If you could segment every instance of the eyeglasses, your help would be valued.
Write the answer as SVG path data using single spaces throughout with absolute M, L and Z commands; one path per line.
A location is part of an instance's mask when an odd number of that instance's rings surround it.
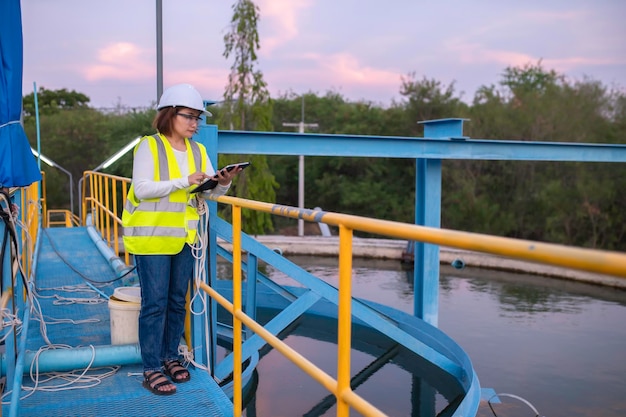
M 190 124 L 195 123 L 201 123 L 199 122 L 203 119 L 201 117 L 192 115 L 193 114 L 180 113 L 176 113 L 176 115 L 180 116 L 186 119 Z

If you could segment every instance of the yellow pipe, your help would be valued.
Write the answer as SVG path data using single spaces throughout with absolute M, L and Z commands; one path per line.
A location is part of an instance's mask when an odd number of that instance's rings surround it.
M 363 415 L 372 416 L 385 416 L 381 412 L 350 389 L 351 336 L 351 282 L 353 229 L 379 235 L 486 253 L 569 268 L 626 277 L 626 255 L 622 253 L 570 247 L 561 245 L 420 226 L 343 214 L 290 207 L 226 196 L 210 199 L 232 205 L 233 255 L 233 304 L 203 282 L 199 286 L 233 315 L 233 348 L 234 416 L 240 417 L 242 413 L 242 330 L 244 324 L 337 397 L 337 415 L 343 417 L 348 416 L 351 407 Z M 242 309 L 241 230 L 241 208 L 250 209 L 292 218 L 338 226 L 340 231 L 339 265 L 338 348 L 337 381 L 328 375 L 245 314 Z M 116 178 L 121 181 L 123 193 L 122 202 L 123 207 L 130 179 L 92 172 L 86 172 L 85 177 L 90 183 L 90 196 L 86 195 L 86 180 L 83 184 L 83 216 L 87 215 L 87 204 L 99 220 L 96 226 L 101 233 L 111 236 L 111 218 L 113 222 L 113 236 L 117 247 L 117 227 L 122 224 L 117 212 L 117 199 L 113 199 L 114 210 L 110 209 L 109 193 L 117 191 Z M 103 199 L 103 189 L 107 197 L 104 205 L 96 199 Z M 186 321 L 186 337 L 190 335 L 190 324 Z
M 242 277 L 241 264 L 241 207 L 233 204 L 232 209 L 233 256 L 233 308 L 234 312 L 233 319 L 233 351 L 234 355 L 233 374 L 234 389 L 233 393 L 235 417 L 240 417 L 242 412 L 242 366 L 241 362 L 242 354 L 242 326 L 241 322 L 238 318 L 238 313 L 242 313 L 242 286 L 241 281 Z
M 386 416 L 372 405 L 349 389 L 339 393 L 337 381 L 303 356 L 294 350 L 258 323 L 241 311 L 235 313 L 233 305 L 223 296 L 205 283 L 201 283 L 200 287 L 205 291 L 230 313 L 238 318 L 249 328 L 257 334 L 270 345 L 288 359 L 319 383 L 328 391 L 345 400 L 363 415 L 370 416 Z
M 351 299 L 352 245 L 352 230 L 340 224 L 339 271 L 339 294 L 338 317 L 338 346 L 337 379 L 338 383 L 336 395 L 337 395 L 337 416 L 346 417 L 349 415 L 349 406 L 345 399 L 337 394 L 350 389 L 351 349 Z
M 343 400 L 351 404 L 353 408 L 363 415 L 370 417 L 388 417 L 387 415 L 376 408 L 350 389 L 347 389 L 339 393 L 339 395 Z
M 7 308 L 9 301 L 12 296 L 12 288 L 8 288 L 2 295 L 0 299 L 0 308 L 3 309 Z
M 301 209 L 248 200 L 227 196 L 222 196 L 214 200 L 228 204 L 236 204 L 243 207 L 293 218 L 302 218 L 307 221 L 320 222 L 336 226 L 343 225 L 352 229 L 386 236 L 487 253 L 536 262 L 626 278 L 626 255 L 618 252 L 569 247 L 562 245 L 458 231 L 421 226 L 336 213 Z
M 318 368 L 311 362 L 291 348 L 244 313 L 243 312 L 235 313 L 233 305 L 223 296 L 205 283 L 201 283 L 200 287 L 205 291 L 229 312 L 233 315 L 237 315 L 248 327 L 265 340 L 269 344 L 281 353 L 299 367 L 305 371 L 329 391 L 335 392 L 337 384 L 333 378 Z

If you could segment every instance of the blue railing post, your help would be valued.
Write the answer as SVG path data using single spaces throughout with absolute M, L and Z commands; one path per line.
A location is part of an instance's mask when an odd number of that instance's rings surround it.
M 212 376 L 215 367 L 217 347 L 217 332 L 215 319 L 217 316 L 217 303 L 208 297 L 209 302 L 207 308 L 209 309 L 207 317 L 210 322 L 208 326 L 210 334 L 208 340 L 210 340 L 209 357 L 207 357 L 205 348 L 194 351 L 201 356 L 195 360 L 210 368 Z M 214 168 L 218 170 L 218 129 L 217 125 L 202 123 L 198 127 L 198 131 L 193 139 L 205 146 L 209 158 Z M 208 240 L 207 255 L 205 269 L 208 275 L 208 285 L 212 287 L 217 278 L 217 270 L 216 266 L 217 262 L 216 250 L 217 242 L 217 233 L 209 227 L 207 231 L 208 233 Z M 192 339 L 194 344 L 201 344 L 204 348 L 204 341 L 207 341 L 203 316 L 192 315 Z M 217 203 L 211 201 L 207 201 L 209 219 L 213 219 L 217 218 Z M 203 306 L 197 305 L 194 311 L 201 311 Z M 209 105 L 215 103 L 205 101 L 205 105 Z M 196 302 L 202 302 L 197 299 Z
M 414 315 L 434 326 L 438 326 L 438 309 L 439 265 L 439 246 L 416 241 L 414 249 Z M 415 211 L 415 224 L 439 228 L 441 216 L 441 159 L 416 158 L 416 188 Z M 420 122 L 424 127 L 424 138 L 445 140 L 462 139 L 464 119 L 453 118 Z

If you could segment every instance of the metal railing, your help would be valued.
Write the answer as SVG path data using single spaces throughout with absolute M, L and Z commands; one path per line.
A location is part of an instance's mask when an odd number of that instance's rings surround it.
M 242 342 L 244 325 L 336 396 L 338 416 L 347 416 L 351 407 L 366 416 L 380 416 L 385 415 L 350 389 L 351 327 L 352 320 L 351 307 L 352 239 L 354 230 L 383 236 L 493 254 L 513 258 L 626 278 L 626 255 L 621 253 L 570 247 L 560 245 L 427 227 L 316 210 L 308 210 L 226 196 L 211 199 L 232 207 L 233 303 L 229 301 L 214 289 L 205 284 L 200 284 L 202 288 L 233 316 L 233 372 L 234 390 L 233 403 L 236 417 L 242 414 Z M 276 215 L 337 226 L 339 230 L 339 297 L 337 379 L 333 378 L 280 340 L 244 312 L 242 308 L 242 275 L 241 212 L 242 208 L 260 211 Z M 93 215 L 95 226 L 117 255 L 122 252 L 119 243 L 121 222 L 120 215 L 130 183 L 130 179 L 94 172 L 86 172 L 83 191 L 83 224 L 88 214 Z
M 338 409 L 338 416 L 346 416 L 350 406 L 367 416 L 383 416 L 386 415 L 350 390 L 350 306 L 351 292 L 344 279 L 340 292 L 345 295 L 340 305 L 340 325 L 342 337 L 340 341 L 340 372 L 337 380 L 327 374 L 268 331 L 260 324 L 241 311 L 241 244 L 239 240 L 241 229 L 241 214 L 239 204 L 232 207 L 235 212 L 233 226 L 233 256 L 234 286 L 234 303 L 232 303 L 206 284 L 201 284 L 201 288 L 205 291 L 233 315 L 235 351 L 239 351 L 238 359 L 241 359 L 242 322 L 278 351 L 301 368 L 341 400 Z M 123 251 L 127 265 L 130 256 L 120 247 L 119 240 L 121 233 L 121 212 L 130 184 L 130 179 L 91 171 L 87 171 L 84 178 L 82 193 L 82 223 L 86 224 L 87 216 L 92 214 L 94 226 L 118 257 Z M 241 360 L 234 360 L 235 387 L 233 400 L 235 416 L 240 416 L 242 411 L 242 400 L 241 379 L 242 373 Z M 344 275 L 351 270 L 351 256 L 344 255 L 340 268 Z M 343 233 L 352 233 L 346 229 Z
M 241 363 L 241 332 L 243 323 L 336 396 L 338 401 L 337 416 L 348 416 L 350 406 L 366 416 L 384 415 L 352 391 L 350 387 L 351 311 L 352 244 L 353 230 L 357 230 L 390 237 L 417 241 L 498 255 L 587 271 L 613 275 L 626 279 L 626 255 L 621 253 L 569 247 L 560 245 L 434 228 L 336 213 L 301 209 L 226 196 L 221 196 L 212 200 L 232 206 L 233 248 L 233 304 L 227 301 L 206 284 L 201 287 L 233 315 L 234 337 L 234 401 L 236 416 L 240 416 L 242 384 L 241 368 L 236 365 Z M 243 312 L 241 296 L 241 212 L 242 208 L 298 219 L 320 222 L 339 227 L 339 310 L 337 379 L 335 380 L 280 341 Z
M 94 171 L 85 171 L 82 182 L 81 224 L 86 225 L 88 221 L 87 217 L 92 215 L 92 221 L 94 226 L 117 257 L 123 252 L 125 265 L 131 265 L 130 254 L 123 250 L 123 244 L 121 243 L 122 229 L 121 215 L 128 191 L 130 187 L 131 179 Z
M 70 210 L 64 209 L 48 209 L 46 217 L 46 222 L 47 227 L 51 227 L 60 226 L 67 227 L 80 226 L 80 218 L 74 214 Z

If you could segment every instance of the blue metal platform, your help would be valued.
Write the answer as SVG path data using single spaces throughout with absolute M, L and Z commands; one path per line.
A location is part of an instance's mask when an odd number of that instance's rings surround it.
M 107 296 L 112 295 L 119 282 L 109 263 L 102 255 L 84 227 L 70 228 L 53 228 L 42 231 L 35 279 L 37 297 L 46 323 L 46 334 L 52 344 L 72 355 L 72 349 L 84 349 L 92 346 L 96 349 L 111 349 L 110 320 Z M 110 376 L 103 378 L 98 385 L 88 388 L 45 391 L 38 389 L 31 394 L 28 390 L 38 385 L 29 374 L 31 363 L 25 362 L 19 416 L 155 416 L 233 416 L 233 403 L 210 375 L 205 370 L 191 369 L 192 381 L 177 385 L 177 394 L 170 396 L 156 396 L 142 387 L 141 364 L 126 357 L 125 364 L 119 365 L 111 364 L 116 371 Z M 45 341 L 40 323 L 35 314 L 31 314 L 27 338 L 27 357 L 34 357 L 41 348 L 50 349 Z M 93 376 L 112 370 L 107 368 L 89 370 L 85 376 Z M 40 381 L 65 372 L 60 371 L 39 376 Z M 69 381 L 56 379 L 47 386 L 60 385 Z M 2 415 L 9 415 L 9 405 L 4 404 Z M 68 380 L 74 379 L 82 372 L 78 370 Z M 51 324 L 60 319 L 67 321 L 59 324 Z M 85 323 L 71 323 L 75 321 L 91 320 Z M 84 285 L 90 280 L 93 287 Z M 73 291 L 75 286 L 80 286 L 78 292 Z M 69 388 L 81 385 L 72 383 Z

